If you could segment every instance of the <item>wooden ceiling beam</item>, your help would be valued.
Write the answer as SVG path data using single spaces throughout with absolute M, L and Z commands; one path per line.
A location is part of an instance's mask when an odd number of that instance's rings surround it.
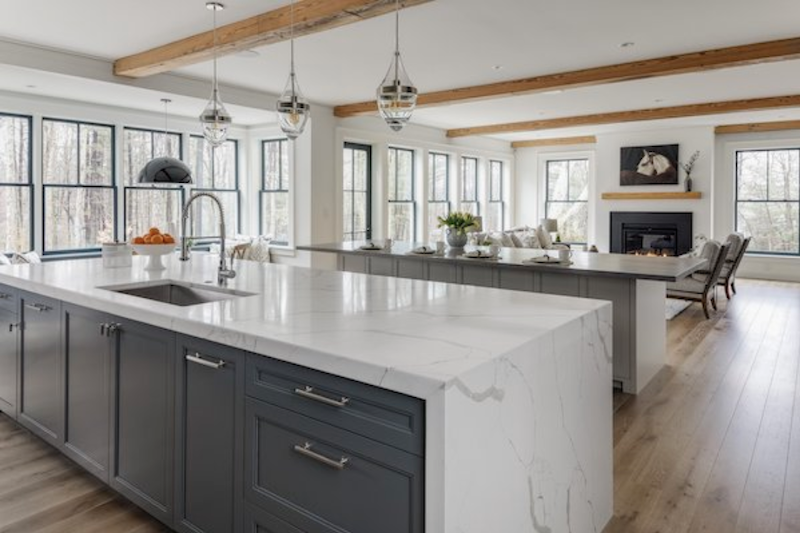
M 791 121 L 780 121 L 740 124 L 726 125 L 715 127 L 715 134 L 734 134 L 749 133 L 794 130 L 800 130 L 800 120 L 793 120 Z
M 800 107 L 800 95 L 737 100 L 685 105 L 669 107 L 613 112 L 579 116 L 472 127 L 448 130 L 447 137 L 461 137 L 483 135 L 513 133 L 582 126 L 622 123 L 721 114 L 745 111 Z
M 117 60 L 114 64 L 114 75 L 137 78 L 146 77 L 213 59 L 214 47 L 213 31 L 208 31 Z M 294 5 L 295 36 L 300 37 L 329 30 L 392 12 L 395 8 L 395 0 L 300 0 Z M 286 6 L 217 28 L 217 45 L 218 57 L 287 40 L 290 36 L 291 24 L 291 6 Z M 401 5 L 405 8 L 427 3 L 434 0 L 402 0 Z
M 800 58 L 800 37 L 787 39 L 722 48 L 624 63 L 612 65 L 545 75 L 483 85 L 420 94 L 417 104 L 422 107 L 441 105 L 491 98 L 505 97 L 649 78 L 706 71 L 710 70 Z M 377 112 L 375 101 L 338 106 L 334 110 L 335 116 L 343 118 Z
M 594 144 L 598 141 L 595 136 L 577 136 L 575 137 L 552 138 L 542 139 L 538 139 L 512 142 L 512 148 L 516 149 L 521 148 L 528 148 L 554 146 L 565 146 L 585 144 Z

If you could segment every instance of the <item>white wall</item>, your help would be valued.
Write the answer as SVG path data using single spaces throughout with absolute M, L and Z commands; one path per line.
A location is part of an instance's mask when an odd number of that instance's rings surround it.
M 588 157 L 593 163 L 590 188 L 589 225 L 589 243 L 596 244 L 601 251 L 608 251 L 610 238 L 610 212 L 615 211 L 679 212 L 693 212 L 693 234 L 713 235 L 712 210 L 714 156 L 714 133 L 712 127 L 696 127 L 645 131 L 632 131 L 597 135 L 597 145 L 517 149 L 517 215 L 516 224 L 537 225 L 544 212 L 545 162 L 549 159 L 572 157 Z M 644 186 L 619 186 L 620 148 L 632 146 L 665 145 L 663 144 L 679 144 L 679 158 L 684 162 L 698 149 L 701 153 L 693 173 L 693 190 L 703 192 L 702 200 L 662 200 L 658 201 L 602 200 L 601 195 L 606 192 L 663 192 L 683 190 L 683 171 L 680 172 L 680 183 L 676 185 Z

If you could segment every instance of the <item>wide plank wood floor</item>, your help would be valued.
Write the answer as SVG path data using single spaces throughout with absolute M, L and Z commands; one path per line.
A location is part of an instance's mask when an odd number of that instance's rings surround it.
M 615 515 L 605 533 L 660 533 L 709 532 L 800 533 L 800 284 L 743 281 L 737 282 L 739 293 L 728 303 L 723 295 L 719 311 L 709 320 L 705 320 L 698 304 L 691 307 L 668 324 L 668 365 L 638 397 L 617 395 L 614 422 L 614 457 Z
M 0 412 L 0 533 L 149 533 L 166 532 L 170 530 L 109 489 L 52 448 L 17 425 Z
M 616 395 L 614 420 L 615 488 L 615 516 L 604 533 L 756 532 L 761 533 L 800 533 L 800 285 L 741 280 L 738 294 L 730 303 L 722 299 L 719 312 L 706 321 L 697 303 L 668 324 L 669 364 L 640 396 Z M 0 413 L 0 533 L 144 533 L 169 531 Z

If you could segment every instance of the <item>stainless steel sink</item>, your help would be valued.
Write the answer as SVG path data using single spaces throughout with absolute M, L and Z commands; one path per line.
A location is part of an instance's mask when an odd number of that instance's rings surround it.
M 112 287 L 100 287 L 107 290 L 178 306 L 189 306 L 253 295 L 253 293 L 214 287 L 203 287 L 187 284 L 182 284 L 170 281 L 166 281 L 162 283 L 118 286 Z

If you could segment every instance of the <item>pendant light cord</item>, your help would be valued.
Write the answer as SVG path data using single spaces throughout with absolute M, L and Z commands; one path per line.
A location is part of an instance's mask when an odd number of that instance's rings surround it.
M 168 106 L 170 102 L 171 104 L 171 100 L 167 98 L 165 98 L 161 100 L 164 104 L 164 129 L 165 141 L 166 143 L 166 138 L 168 135 Z
M 217 48 L 218 44 L 217 39 L 217 10 L 218 6 L 216 4 L 212 6 L 213 18 L 213 45 L 214 49 L 213 62 L 213 90 L 215 97 L 218 92 L 217 67 Z
M 290 50 L 291 48 L 290 57 L 291 57 L 290 74 L 293 80 L 295 76 L 295 64 L 294 41 L 294 0 L 291 0 L 290 17 Z M 292 89 L 294 95 L 294 82 L 292 82 Z
M 399 17 L 400 1 L 396 0 L 396 38 L 395 61 L 395 84 L 399 86 L 400 85 L 399 74 L 400 56 Z

